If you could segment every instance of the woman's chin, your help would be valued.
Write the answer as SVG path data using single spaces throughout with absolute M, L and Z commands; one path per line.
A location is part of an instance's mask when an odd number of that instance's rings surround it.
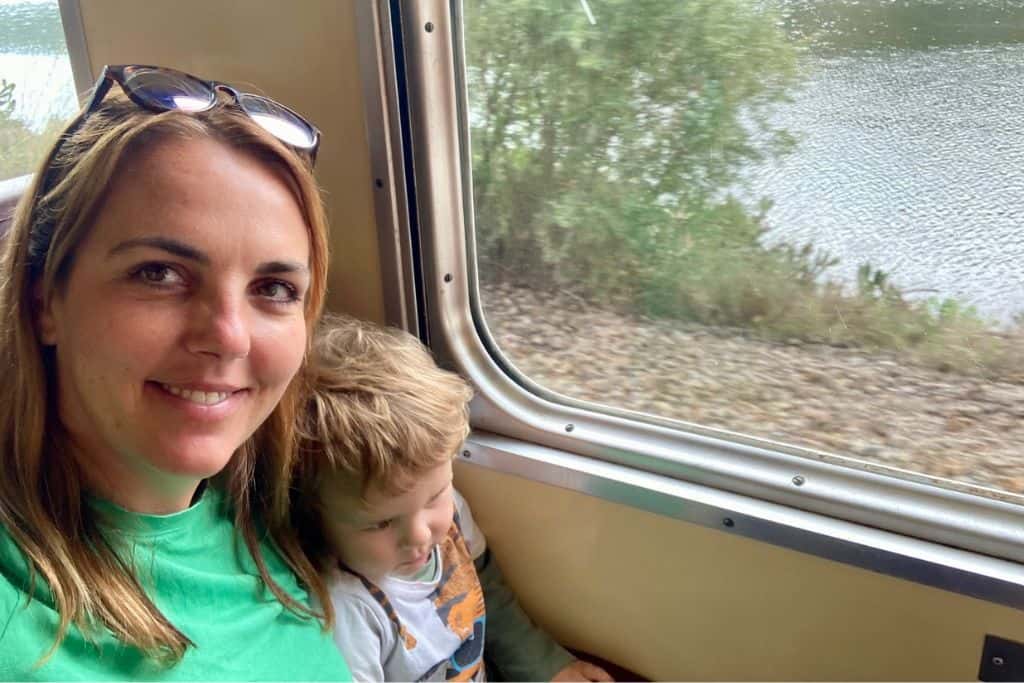
M 235 449 L 229 446 L 217 444 L 191 444 L 183 446 L 173 446 L 154 449 L 148 458 L 150 466 L 163 473 L 177 477 L 200 480 L 214 476 L 222 471 L 230 461 Z

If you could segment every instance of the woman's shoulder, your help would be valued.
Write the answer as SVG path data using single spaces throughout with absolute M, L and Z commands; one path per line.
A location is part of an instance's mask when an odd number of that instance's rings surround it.
M 332 639 L 315 620 L 296 617 L 258 590 L 259 577 L 240 570 L 236 558 L 237 553 L 229 535 L 230 527 L 215 519 L 197 522 L 199 528 L 211 533 L 194 536 L 156 527 L 149 529 L 145 544 L 136 548 L 136 559 L 146 567 L 147 593 L 164 609 L 164 613 L 196 643 L 172 669 L 163 669 L 135 649 L 123 647 L 109 633 L 94 643 L 72 626 L 61 646 L 40 670 L 33 668 L 52 642 L 60 616 L 48 601 L 40 599 L 40 581 L 32 601 L 26 601 L 23 553 L 10 560 L 12 538 L 0 528 L 0 680 L 63 679 L 239 680 L 256 677 L 281 680 L 290 676 L 313 680 L 350 680 L 349 672 Z M 238 653 L 237 657 L 224 659 L 224 652 Z
M 18 604 L 22 597 L 22 593 L 11 581 L 0 566 L 0 651 L 3 651 L 4 638 Z
M 24 597 L 24 588 L 29 578 L 29 568 L 26 556 L 5 526 L 0 522 L 0 643 L 5 626 L 9 623 L 10 617 L 17 605 Z
M 31 603 L 34 612 L 47 613 L 47 606 L 40 602 L 39 596 L 29 604 L 25 590 L 28 580 L 27 559 L 6 528 L 0 524 L 0 680 L 24 679 L 24 673 L 33 661 L 32 657 L 42 655 L 45 647 L 32 656 L 33 647 L 40 635 L 33 627 L 39 615 L 19 617 L 19 612 L 25 615 L 24 608 Z
M 12 680 L 23 677 L 19 674 L 25 663 L 20 661 L 23 657 L 14 641 L 19 639 L 15 622 L 15 617 L 18 606 L 24 598 L 23 592 L 16 586 L 4 572 L 0 570 L 0 680 Z

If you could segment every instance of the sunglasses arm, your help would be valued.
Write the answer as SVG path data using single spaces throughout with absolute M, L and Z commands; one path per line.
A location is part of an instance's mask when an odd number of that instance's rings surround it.
M 112 85 L 114 80 L 110 72 L 110 66 L 105 66 L 92 90 L 92 94 L 86 106 L 83 111 L 86 113 L 92 112 L 105 97 Z

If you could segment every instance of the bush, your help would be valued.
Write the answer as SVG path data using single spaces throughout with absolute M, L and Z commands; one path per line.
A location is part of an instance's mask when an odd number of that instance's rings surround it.
M 40 132 L 34 132 L 21 121 L 14 117 L 15 101 L 15 85 L 0 78 L 0 150 L 4 151 L 0 159 L 0 180 L 31 173 L 39 163 L 62 128 L 62 119 L 52 116 Z
M 736 0 L 606 0 L 593 27 L 576 0 L 469 0 L 465 3 L 467 62 L 477 256 L 482 277 L 528 287 L 568 289 L 596 303 L 651 315 L 733 328 L 765 338 L 897 350 L 933 368 L 996 377 L 1021 373 L 1020 332 L 1004 332 L 954 301 L 913 301 L 883 272 L 864 263 L 852 291 L 827 278 L 837 259 L 810 246 L 765 245 L 764 217 L 769 201 L 753 212 L 729 193 L 742 182 L 743 167 L 786 154 L 798 142 L 790 132 L 772 127 L 771 111 L 799 84 L 796 65 L 797 44 L 783 32 L 784 23 L 770 4 Z

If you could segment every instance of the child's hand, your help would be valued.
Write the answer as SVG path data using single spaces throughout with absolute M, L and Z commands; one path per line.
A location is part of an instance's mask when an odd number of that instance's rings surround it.
M 614 680 L 609 674 L 600 667 L 590 663 L 579 660 L 575 660 L 554 675 L 551 682 L 576 682 L 581 681 L 588 682 L 613 682 Z

